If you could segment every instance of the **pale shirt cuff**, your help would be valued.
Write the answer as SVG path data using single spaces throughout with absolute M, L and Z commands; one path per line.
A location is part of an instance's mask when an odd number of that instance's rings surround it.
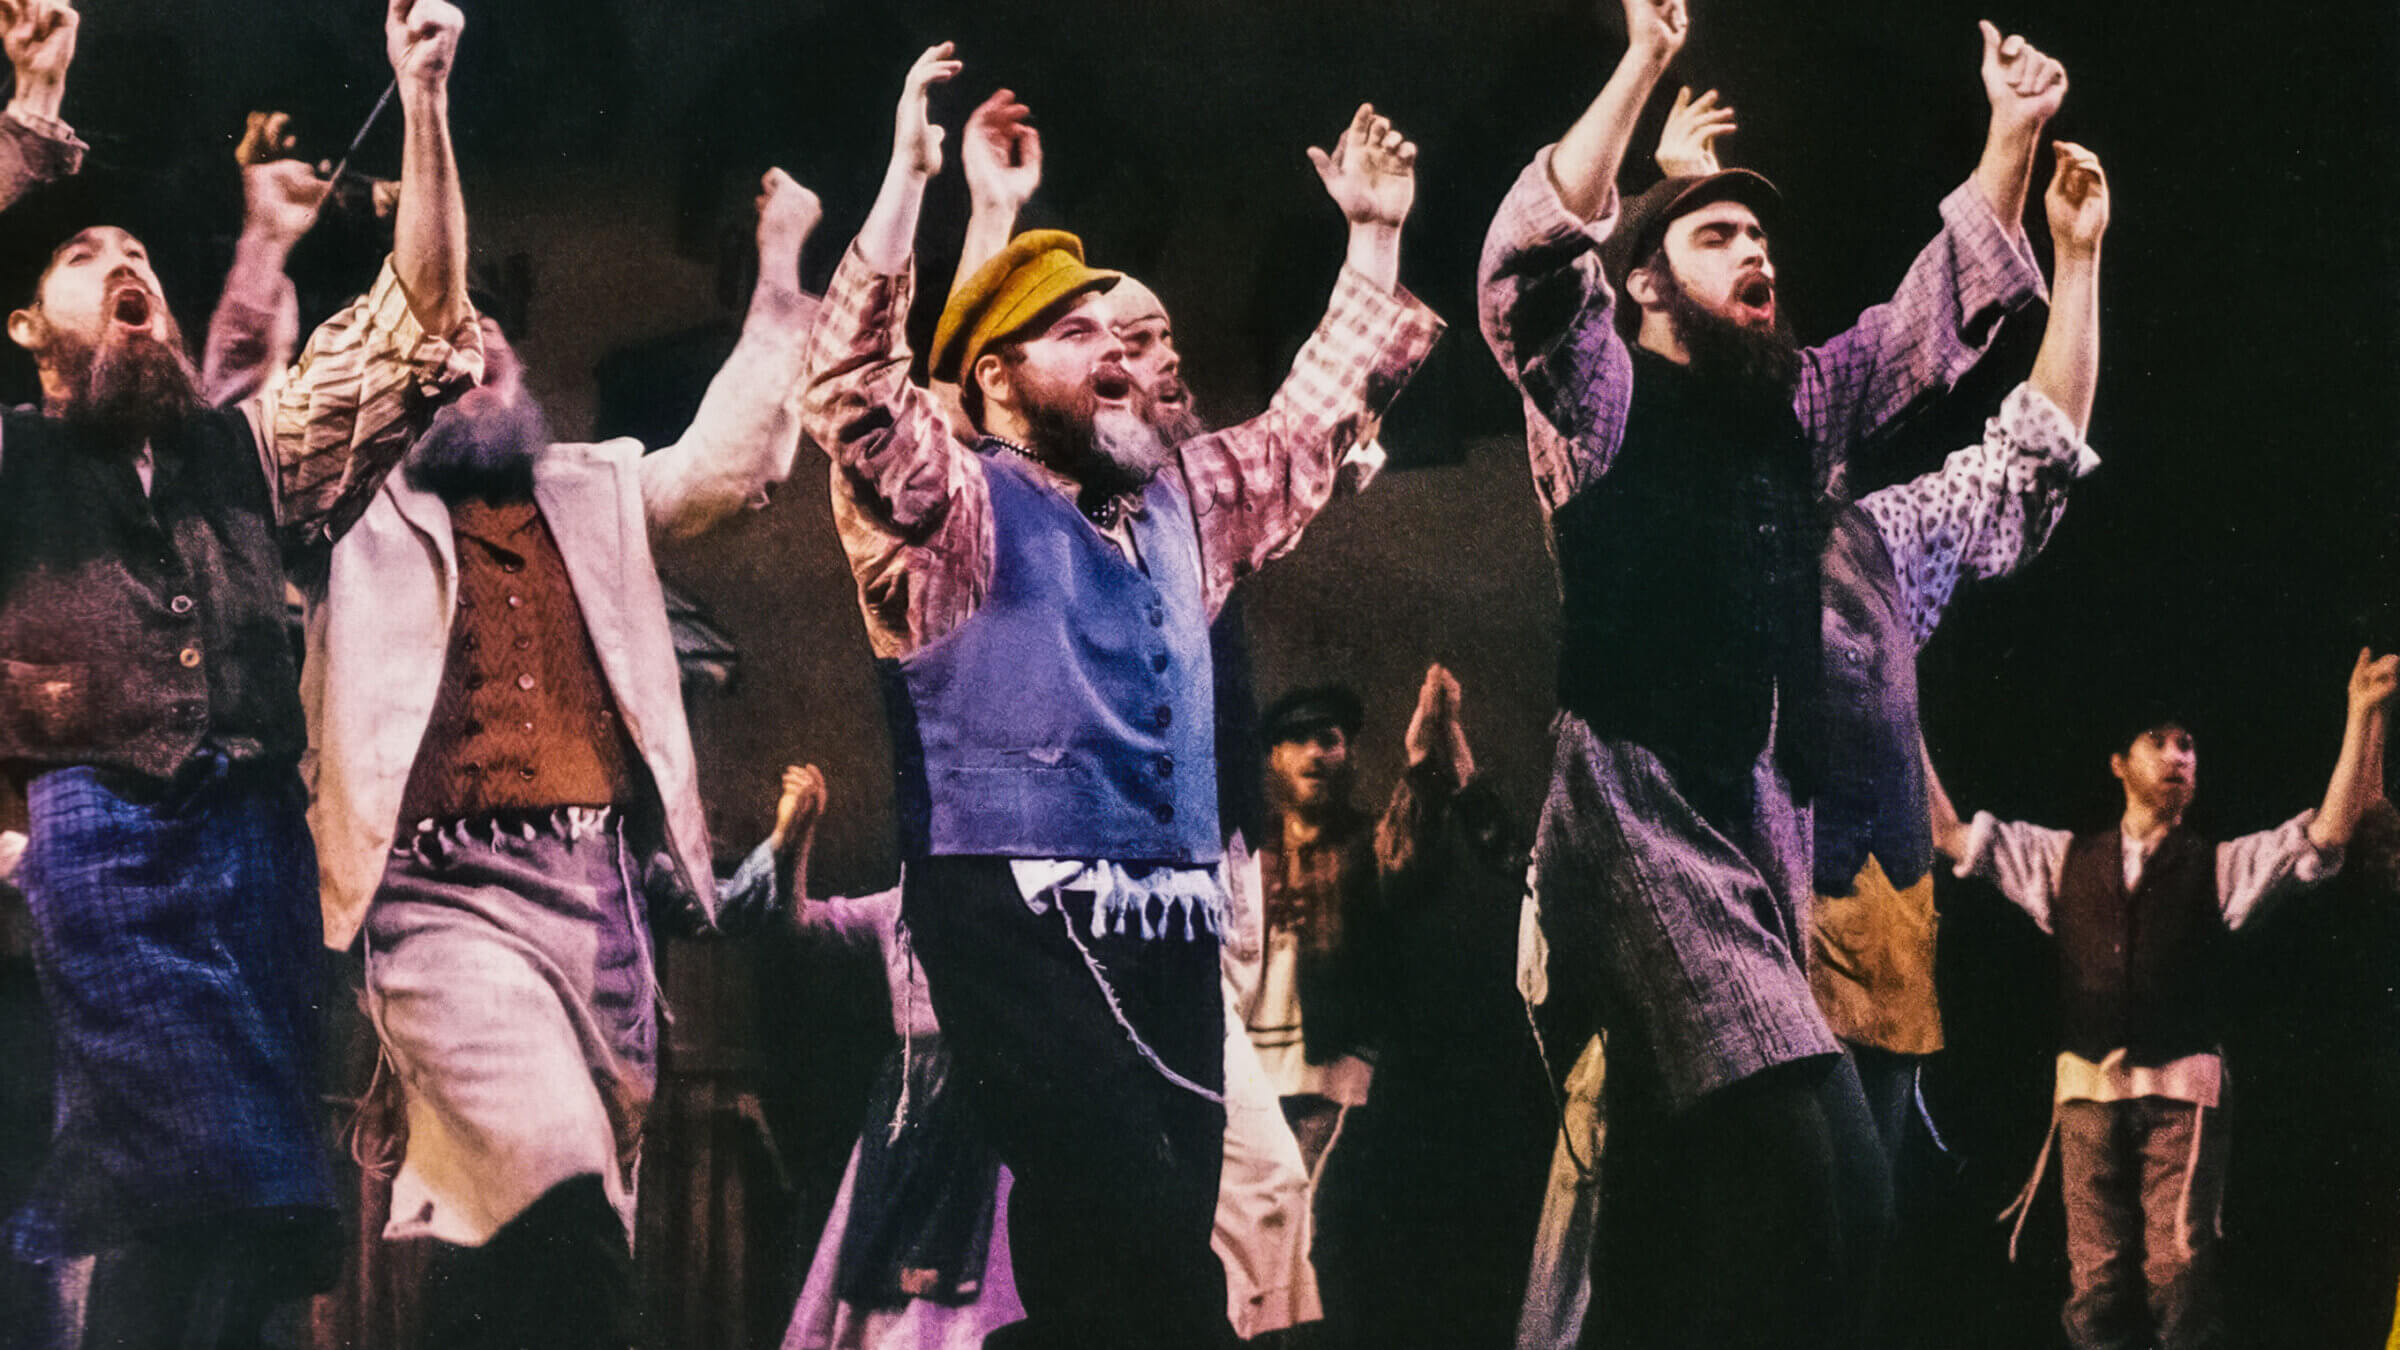
M 5 109 L 5 118 L 57 146 L 69 172 L 78 167 L 89 146 L 79 138 L 70 125 L 63 120 L 43 114 L 11 102 Z
M 2152 1097 L 2212 1108 L 2219 1104 L 2222 1080 L 2221 1058 L 2213 1052 L 2188 1055 L 2162 1065 L 2138 1066 L 2127 1063 L 2127 1050 L 2118 1047 L 2096 1063 L 2068 1051 L 2057 1056 L 2055 1102 L 2075 1101 L 2112 1102 Z
M 2046 396 L 2027 384 L 2019 384 L 2005 399 L 1996 420 L 1999 429 L 2019 456 L 2046 463 L 2071 463 L 2074 478 L 2081 479 L 2100 467 L 2101 457 L 2078 435 L 2070 419 Z
M 1997 818 L 1989 811 L 1978 811 L 1969 825 L 1967 842 L 1953 868 L 1954 877 L 1968 878 L 1988 870 L 1998 825 Z
M 14 831 L 0 831 L 0 884 L 11 881 L 19 866 L 29 841 L 25 834 Z

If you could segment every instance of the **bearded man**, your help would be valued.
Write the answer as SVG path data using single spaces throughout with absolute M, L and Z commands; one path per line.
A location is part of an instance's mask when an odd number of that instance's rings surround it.
M 556 444 L 508 333 L 488 314 L 479 319 L 488 377 L 434 420 L 323 565 L 298 578 L 310 604 L 304 696 L 316 756 L 310 820 L 323 855 L 323 941 L 339 951 L 363 944 L 368 1007 L 406 1108 L 407 1138 L 384 1238 L 438 1241 L 426 1288 L 426 1345 L 622 1347 L 634 1338 L 630 1169 L 655 1078 L 657 984 L 646 914 L 657 903 L 713 916 L 717 894 L 653 543 L 703 533 L 760 501 L 796 454 L 799 360 L 816 305 L 800 291 L 797 255 L 820 215 L 815 195 L 771 170 L 758 200 L 759 277 L 740 339 L 682 440 L 653 454 L 629 438 L 596 445 Z M 212 351 L 270 350 L 283 278 L 260 272 L 220 303 Z
M 286 557 L 299 566 L 339 537 L 433 411 L 425 395 L 471 378 L 479 353 L 465 286 L 464 222 L 447 128 L 446 87 L 462 16 L 442 0 L 392 0 L 384 28 L 404 111 L 407 193 L 390 262 L 369 295 L 319 329 L 291 372 L 233 409 L 205 408 L 185 343 L 140 241 L 113 226 L 88 228 L 56 249 L 32 303 L 9 316 L 9 335 L 37 361 L 44 405 L 6 414 L 0 471 L 0 761 L 27 791 L 32 824 L 21 880 L 33 913 L 37 959 L 57 1038 L 57 1121 L 46 1171 L 8 1234 L 15 1255 L 44 1262 L 100 1252 L 88 1309 L 87 1344 L 247 1344 L 274 1301 L 324 1282 L 334 1198 L 315 1107 L 319 971 L 314 949 L 316 871 L 299 766 L 305 739 L 297 676 L 284 628 Z M 265 182 L 264 230 L 236 266 L 274 266 L 312 218 L 324 186 L 297 169 Z
M 954 294 L 936 336 L 932 374 L 958 380 L 979 445 L 954 437 L 936 398 L 911 384 L 905 339 L 916 215 L 942 156 L 925 89 L 961 69 L 946 43 L 925 52 L 906 79 L 884 190 L 836 275 L 809 360 L 808 431 L 832 455 L 835 511 L 889 695 L 907 868 L 902 908 L 953 1051 L 1012 1175 L 1010 1242 L 1027 1317 L 992 1345 L 1211 1346 L 1227 1335 L 1224 1274 L 1209 1246 L 1222 1148 L 1224 1013 L 1217 969 L 1222 916 L 1207 624 L 1235 583 L 1288 544 L 1330 493 L 1343 427 L 1377 416 L 1421 361 L 1440 325 L 1396 287 L 1397 234 L 1413 194 L 1413 148 L 1371 116 L 1355 121 L 1328 164 L 1328 187 L 1352 224 L 1350 260 L 1331 314 L 1275 401 L 1280 435 L 1203 437 L 1168 448 L 1141 418 L 1104 297 L 1117 275 L 1087 267 L 1074 236 L 1042 230 L 1015 238 Z
M 1780 198 L 1763 177 L 1742 170 L 1669 179 L 1620 206 L 1614 181 L 1642 106 L 1689 31 L 1684 0 L 1624 0 L 1630 46 L 1589 111 L 1526 169 L 1503 204 L 1484 246 L 1479 300 L 1486 339 L 1524 398 L 1534 482 L 1548 521 L 1564 595 L 1557 763 L 1535 850 L 1536 886 L 1556 962 L 1591 979 L 1610 1025 L 1610 1136 L 1596 1298 L 1628 1345 L 1858 1345 L 1891 1201 L 1858 1078 L 1812 998 L 1805 968 L 1810 847 L 1802 813 L 1818 772 L 1822 499 L 1854 449 L 1957 380 L 1988 342 L 1998 317 L 2032 299 L 2041 285 L 2020 225 L 2038 133 L 2064 93 L 2064 72 L 2018 39 L 1985 32 L 1984 84 L 1994 118 L 1976 179 L 1943 202 L 1944 229 L 1891 300 L 1818 349 L 1797 350 L 1781 315 L 1768 245 Z

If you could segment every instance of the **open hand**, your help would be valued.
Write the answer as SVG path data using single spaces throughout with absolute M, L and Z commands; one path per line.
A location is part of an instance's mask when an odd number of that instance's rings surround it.
M 75 54 L 79 15 L 68 0 L 0 0 L 0 32 L 21 93 L 30 85 L 62 82 Z
M 1670 177 L 1710 175 L 1719 172 L 1721 167 L 1713 145 L 1718 138 L 1737 130 L 1734 109 L 1718 102 L 1719 95 L 1713 88 L 1694 100 L 1688 86 L 1680 89 L 1668 115 L 1655 156 L 1662 173 Z
M 386 18 L 387 55 L 394 72 L 403 82 L 427 91 L 444 88 L 455 60 L 459 37 L 465 22 L 463 11 L 446 0 L 390 0 Z
M 2097 249 L 2109 223 L 2110 207 L 2109 188 L 2098 156 L 2089 150 L 2070 142 L 2054 141 L 2055 169 L 2044 203 L 2054 246 L 2063 252 L 2089 253 Z
M 2369 648 L 2361 647 L 2349 680 L 2348 699 L 2350 712 L 2355 717 L 2382 707 L 2391 701 L 2396 690 L 2400 690 L 2400 654 L 2387 654 L 2379 658 L 2373 656 Z
M 928 90 L 932 84 L 947 82 L 963 70 L 963 63 L 954 59 L 955 43 L 945 41 L 927 49 L 912 65 L 906 75 L 896 115 L 893 161 L 919 178 L 930 179 L 941 170 L 944 130 L 930 121 Z
M 1042 173 L 1042 146 L 1038 132 L 1030 123 L 1030 109 L 1016 100 L 1012 91 L 1001 88 L 971 113 L 963 129 L 959 156 L 972 201 L 1012 212 L 1021 208 L 1038 188 Z
M 1983 42 L 1981 77 L 1992 110 L 1995 127 L 2036 132 L 2058 112 L 2067 91 L 2067 73 L 2059 62 L 2036 49 L 2020 35 L 2003 36 L 1989 20 L 1978 22 Z
M 1362 104 L 1330 153 L 1312 146 L 1306 152 L 1331 197 L 1351 224 L 1398 227 L 1404 220 L 1413 202 L 1417 148 L 1390 125 L 1389 120 L 1375 113 L 1371 104 Z
M 1438 662 L 1430 665 L 1422 682 L 1418 701 L 1406 735 L 1407 761 L 1412 765 L 1419 764 L 1448 748 L 1451 727 L 1456 723 L 1460 699 L 1460 686 L 1451 672 Z

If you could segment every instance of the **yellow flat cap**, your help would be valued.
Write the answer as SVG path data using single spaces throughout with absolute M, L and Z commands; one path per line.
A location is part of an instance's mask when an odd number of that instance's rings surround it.
M 1122 278 L 1120 272 L 1087 267 L 1080 238 L 1062 230 L 1034 230 L 1017 235 L 952 293 L 938 323 L 931 354 L 931 378 L 959 383 L 987 347 L 1016 335 L 1063 301 L 1087 291 L 1105 291 Z

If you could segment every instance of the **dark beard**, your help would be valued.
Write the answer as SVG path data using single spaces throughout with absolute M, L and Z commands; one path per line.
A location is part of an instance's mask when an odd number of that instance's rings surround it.
M 1692 370 L 1713 380 L 1721 380 L 1753 395 L 1787 401 L 1796 387 L 1800 364 L 1797 344 L 1779 309 L 1772 328 L 1753 327 L 1714 313 L 1691 298 L 1667 266 L 1656 270 L 1676 334 L 1689 356 Z
M 113 334 L 95 347 L 64 339 L 54 343 L 53 360 L 60 380 L 71 392 L 50 409 L 99 448 L 129 452 L 177 427 L 202 409 L 197 372 L 181 349 L 145 332 L 122 336 Z
M 1087 506 L 1147 486 L 1167 461 L 1166 447 L 1157 431 L 1135 414 L 1095 413 L 1088 390 L 1075 406 L 1028 399 L 1022 409 L 1033 451 L 1048 465 L 1078 482 Z
M 540 403 L 527 394 L 508 404 L 487 403 L 472 411 L 458 402 L 443 408 L 409 452 L 402 468 L 410 484 L 453 503 L 474 497 L 493 502 L 522 501 L 531 495 L 533 461 L 552 441 Z

